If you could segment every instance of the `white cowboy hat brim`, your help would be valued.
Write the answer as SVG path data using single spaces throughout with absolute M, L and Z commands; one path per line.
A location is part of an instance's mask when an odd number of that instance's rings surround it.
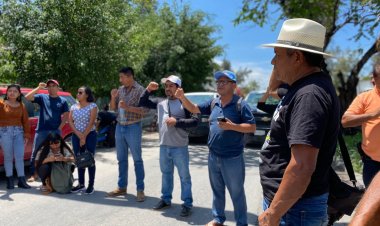
M 313 50 L 306 48 L 299 47 L 285 44 L 275 43 L 272 43 L 268 44 L 263 44 L 260 46 L 265 47 L 278 47 L 294 49 L 300 50 L 313 53 L 319 54 L 323 55 L 327 57 L 333 57 L 333 55 L 326 53 L 314 50 Z

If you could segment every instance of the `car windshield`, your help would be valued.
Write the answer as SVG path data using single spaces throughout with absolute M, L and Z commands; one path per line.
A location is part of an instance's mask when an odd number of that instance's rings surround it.
M 263 95 L 265 93 L 261 93 L 253 92 L 251 93 L 249 93 L 245 100 L 249 104 L 252 109 L 257 110 L 257 104 L 259 100 Z M 266 100 L 266 104 L 273 105 L 277 105 L 279 102 L 280 101 L 272 97 L 270 97 Z
M 185 93 L 185 95 L 191 102 L 195 104 L 199 104 L 209 101 L 214 98 L 214 95 L 212 94 L 198 94 L 200 95 L 195 94 L 187 95 Z

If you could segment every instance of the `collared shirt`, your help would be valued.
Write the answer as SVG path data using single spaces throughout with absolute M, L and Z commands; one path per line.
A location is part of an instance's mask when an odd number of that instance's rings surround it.
M 141 95 L 145 92 L 145 88 L 135 81 L 131 87 L 127 87 L 123 86 L 119 87 L 118 92 L 119 94 L 117 98 L 115 103 L 117 107 L 117 112 L 119 112 L 118 104 L 120 100 L 123 100 L 126 105 L 132 107 L 138 107 L 139 102 Z M 126 111 L 125 116 L 127 120 L 127 121 L 128 122 L 123 125 L 127 125 L 135 123 L 141 121 L 146 110 L 145 111 L 141 113 L 137 113 Z M 119 123 L 120 121 L 120 116 L 118 113 L 117 120 Z
M 241 103 L 241 112 L 238 112 L 237 107 L 237 103 L 240 96 L 234 95 L 230 103 L 224 106 L 221 106 L 220 98 L 218 98 L 212 110 L 211 108 L 211 104 L 213 100 L 198 105 L 201 114 L 210 114 L 210 132 L 208 138 L 208 145 L 212 153 L 220 157 L 228 158 L 231 157 L 235 157 L 243 153 L 244 147 L 244 133 L 239 132 L 232 130 L 224 130 L 220 128 L 218 124 L 217 117 L 223 116 L 228 119 L 237 124 L 245 123 L 250 124 L 255 124 L 255 120 L 250 108 L 248 104 L 243 100 Z
M 380 161 L 380 153 L 379 149 L 380 145 L 380 118 L 376 117 L 367 121 L 362 124 L 362 149 L 371 159 L 376 161 Z M 377 111 L 380 107 L 380 93 L 376 87 L 371 90 L 363 93 L 357 96 L 349 107 L 347 113 L 358 115 L 371 113 Z

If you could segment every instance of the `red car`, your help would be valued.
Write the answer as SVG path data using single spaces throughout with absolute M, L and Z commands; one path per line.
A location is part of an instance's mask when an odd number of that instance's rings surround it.
M 39 114 L 39 105 L 31 102 L 27 100 L 23 97 L 22 99 L 27 109 L 29 117 L 29 121 L 31 129 L 31 138 L 26 145 L 25 149 L 24 160 L 27 161 L 25 165 L 29 165 L 29 160 L 31 156 L 33 145 L 34 138 L 35 134 L 35 130 L 37 126 Z M 75 104 L 76 102 L 75 100 L 69 92 L 58 91 L 58 95 L 66 99 L 70 110 L 71 105 Z M 66 141 L 71 142 L 72 129 L 70 127 L 68 123 L 62 128 L 62 136 Z M 4 171 L 4 160 L 3 151 L 0 145 L 0 171 Z M 0 85 L 0 98 L 3 99 L 6 94 L 7 85 Z M 32 90 L 32 88 L 21 88 L 22 94 L 26 94 Z M 38 91 L 37 93 L 48 94 L 47 89 Z

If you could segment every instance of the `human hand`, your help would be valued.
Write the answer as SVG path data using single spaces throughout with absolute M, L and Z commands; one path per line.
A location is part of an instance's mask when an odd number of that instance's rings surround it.
M 174 127 L 176 124 L 176 119 L 174 117 L 171 117 L 167 118 L 165 122 L 166 122 L 166 124 L 170 127 Z
M 64 156 L 62 155 L 58 156 L 56 156 L 55 159 L 55 161 L 64 161 Z
M 235 125 L 232 121 L 227 118 L 226 119 L 225 117 L 226 121 L 218 121 L 218 124 L 221 129 L 226 130 L 231 130 L 234 125 Z
M 118 90 L 116 89 L 112 89 L 111 92 L 111 98 L 116 98 L 118 95 Z
M 55 156 L 51 155 L 53 156 L 50 156 L 46 158 L 47 160 L 47 162 L 55 162 Z
M 177 88 L 176 92 L 174 93 L 176 94 L 174 94 L 177 99 L 181 99 L 185 97 L 184 94 L 184 90 L 181 88 Z
M 280 218 L 275 218 L 270 209 L 267 209 L 258 217 L 258 221 L 260 226 L 278 226 L 280 223 Z
M 80 138 L 80 146 L 84 146 L 86 142 L 86 141 L 85 137 L 81 137 L 83 138 Z
M 159 86 L 159 84 L 155 82 L 150 82 L 146 89 L 149 91 L 147 92 L 151 92 L 157 90 L 158 90 Z
M 24 138 L 24 144 L 27 144 L 29 140 L 28 138 Z
M 277 92 L 277 90 L 282 83 L 283 85 L 283 82 L 278 79 L 276 74 L 274 73 L 276 73 L 274 69 L 273 69 L 271 74 L 267 90 L 270 93 Z
M 42 89 L 46 88 L 47 84 L 42 82 L 40 84 L 39 82 L 38 89 Z
M 127 107 L 126 103 L 122 100 L 119 101 L 119 106 L 117 107 L 121 108 L 126 109 Z

